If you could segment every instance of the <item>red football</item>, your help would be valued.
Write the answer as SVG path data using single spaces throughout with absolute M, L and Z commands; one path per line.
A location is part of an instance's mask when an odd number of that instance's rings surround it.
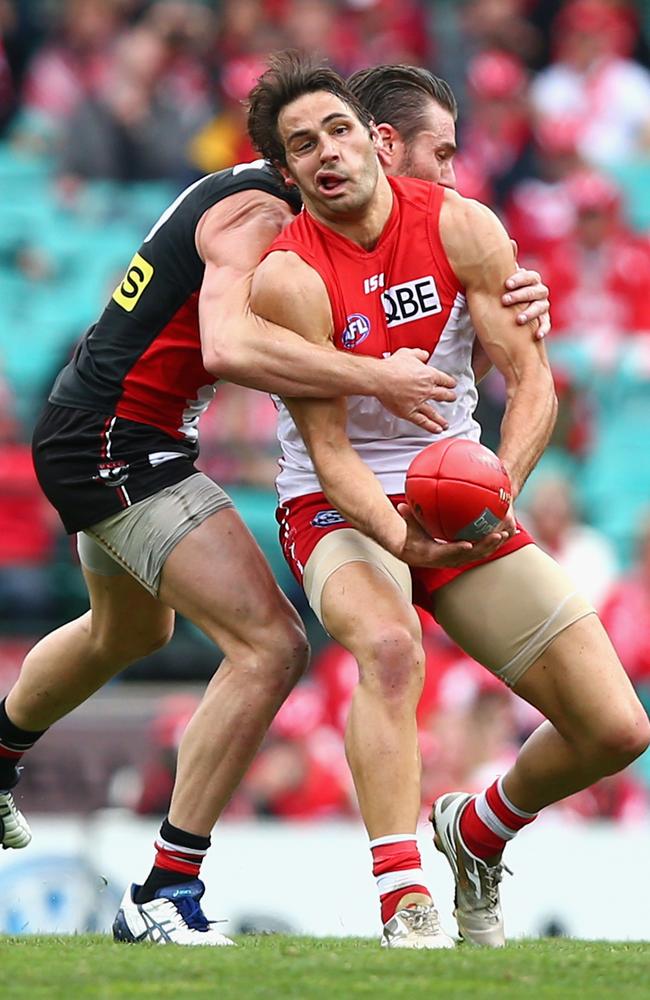
M 412 462 L 407 473 L 405 491 L 408 502 L 419 523 L 432 537 L 449 541 L 469 540 L 477 541 L 494 530 L 507 513 L 511 500 L 511 483 L 504 465 L 494 453 L 484 446 L 469 440 L 452 438 L 437 442 L 425 448 Z

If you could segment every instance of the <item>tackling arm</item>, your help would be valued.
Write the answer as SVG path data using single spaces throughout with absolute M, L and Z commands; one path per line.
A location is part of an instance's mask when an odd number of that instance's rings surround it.
M 506 407 L 501 429 L 500 457 L 510 473 L 515 498 L 519 493 L 527 477 L 539 459 L 547 444 L 555 421 L 557 405 L 552 376 L 542 341 L 534 339 L 533 323 L 528 324 L 528 336 L 524 335 L 512 311 L 503 308 L 500 301 L 504 282 L 512 273 L 514 261 L 512 248 L 505 230 L 492 212 L 478 203 L 464 199 L 452 192 L 447 192 L 440 219 L 441 237 L 451 265 L 465 289 L 472 322 L 482 345 L 491 361 L 504 376 L 506 384 Z
M 199 298 L 199 316 L 204 366 L 215 376 L 249 387 L 280 394 L 319 397 L 343 394 L 373 395 L 380 398 L 390 411 L 433 432 L 445 426 L 428 401 L 453 399 L 454 380 L 426 364 L 427 356 L 424 351 L 402 350 L 386 362 L 378 359 L 335 354 L 322 345 L 308 343 L 286 326 L 265 320 L 251 311 L 250 300 L 253 271 L 262 253 L 293 216 L 285 202 L 263 192 L 247 191 L 229 197 L 211 208 L 200 221 L 196 235 L 197 248 L 206 266 Z

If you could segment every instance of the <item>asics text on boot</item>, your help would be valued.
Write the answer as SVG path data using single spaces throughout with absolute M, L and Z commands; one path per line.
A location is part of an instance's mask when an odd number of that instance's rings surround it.
M 134 903 L 134 897 L 140 886 L 133 885 L 126 891 L 113 924 L 113 937 L 116 942 L 137 943 L 147 941 L 159 944 L 174 944 L 190 946 L 232 946 L 235 942 L 214 929 L 203 913 L 200 904 L 205 888 L 201 880 L 195 879 L 188 882 L 159 889 L 154 899 L 140 904 Z

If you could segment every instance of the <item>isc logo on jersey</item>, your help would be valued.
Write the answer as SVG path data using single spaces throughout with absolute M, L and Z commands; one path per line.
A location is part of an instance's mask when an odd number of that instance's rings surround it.
M 427 316 L 436 314 L 443 311 L 435 281 L 433 275 L 429 275 L 390 287 L 381 294 L 381 298 L 389 328 L 418 320 Z
M 124 278 L 115 290 L 112 297 L 126 312 L 131 312 L 134 308 L 151 279 L 155 268 L 137 252 L 131 262 Z

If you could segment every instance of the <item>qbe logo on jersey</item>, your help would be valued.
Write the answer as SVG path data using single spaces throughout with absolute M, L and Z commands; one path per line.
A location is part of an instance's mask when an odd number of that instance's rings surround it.
M 430 315 L 434 315 L 442 311 L 442 307 L 434 278 L 431 274 L 414 280 L 390 287 L 382 293 L 381 298 L 389 328 L 415 321 Z
M 112 297 L 126 312 L 131 312 L 134 308 L 151 279 L 155 268 L 137 252 L 131 261 L 125 277 L 115 290 Z

